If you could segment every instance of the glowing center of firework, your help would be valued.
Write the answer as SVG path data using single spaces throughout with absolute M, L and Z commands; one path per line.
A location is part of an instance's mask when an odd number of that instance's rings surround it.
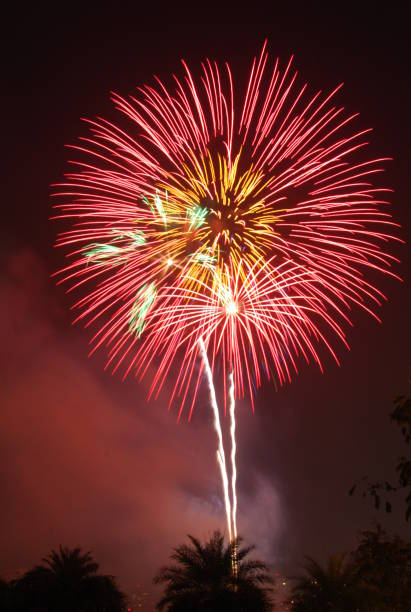
M 171 267 L 169 266 L 173 265 L 173 260 L 170 258 L 168 258 L 166 263 L 167 267 Z
M 236 302 L 232 300 L 227 304 L 226 309 L 227 316 L 228 315 L 233 315 L 237 314 L 238 310 L 238 306 Z

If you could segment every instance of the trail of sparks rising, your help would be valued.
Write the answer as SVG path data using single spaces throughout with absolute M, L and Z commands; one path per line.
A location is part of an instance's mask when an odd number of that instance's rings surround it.
M 212 373 L 203 339 L 200 337 L 199 342 L 201 353 L 207 376 L 209 386 L 210 396 L 214 417 L 214 424 L 218 439 L 218 444 L 217 457 L 220 469 L 222 480 L 224 495 L 227 524 L 230 542 L 232 541 L 231 508 L 228 479 L 222 433 L 220 421 L 219 412 L 213 380 Z
M 236 483 L 237 476 L 236 461 L 236 444 L 235 433 L 236 429 L 235 412 L 234 374 L 233 370 L 230 374 L 230 425 L 231 445 L 231 458 L 232 476 L 231 480 L 232 484 L 232 524 L 234 539 L 237 539 L 237 525 L 236 520 L 237 506 Z
M 232 553 L 232 563 L 234 576 L 237 577 L 238 573 L 237 548 L 237 523 L 236 519 L 237 509 L 236 479 L 237 479 L 236 456 L 236 445 L 235 432 L 236 428 L 235 413 L 235 392 L 234 373 L 232 370 L 230 373 L 230 422 L 231 448 L 231 465 L 232 471 L 231 475 L 232 493 L 232 527 L 234 538 L 234 545 Z

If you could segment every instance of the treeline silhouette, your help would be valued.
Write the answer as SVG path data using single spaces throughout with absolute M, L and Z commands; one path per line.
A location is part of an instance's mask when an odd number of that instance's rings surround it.
M 254 547 L 244 547 L 241 538 L 230 544 L 225 543 L 224 535 L 217 531 L 204 543 L 190 535 L 189 541 L 174 548 L 170 557 L 171 563 L 160 570 L 154 579 L 155 583 L 163 586 L 163 594 L 157 604 L 157 610 L 167 612 L 267 612 L 271 610 L 287 610 L 294 612 L 409 612 L 411 599 L 411 544 L 395 536 L 390 536 L 378 525 L 375 529 L 362 532 L 357 548 L 349 554 L 333 555 L 324 566 L 307 556 L 302 574 L 291 578 L 292 590 L 287 601 L 278 606 L 273 603 L 276 587 L 274 575 L 263 562 L 248 557 Z M 97 573 L 99 568 L 89 552 L 61 547 L 58 551 L 54 551 L 38 565 L 18 579 L 8 582 L 0 579 L 0 612 L 124 612 L 128 609 L 126 597 L 118 588 L 114 577 Z
M 293 586 L 288 600 L 276 606 L 273 602 L 276 585 L 266 565 L 259 561 L 246 559 L 253 547 L 241 548 L 241 540 L 225 547 L 223 534 L 217 532 L 204 545 L 190 535 L 190 544 L 184 544 L 175 548 L 171 556 L 172 564 L 160 570 L 154 581 L 165 585 L 164 594 L 157 606 L 158 610 L 170 612 L 265 612 L 269 610 L 286 610 L 297 612 L 410 612 L 411 594 L 411 544 L 395 536 L 391 537 L 379 526 L 372 530 L 363 531 L 357 548 L 349 554 L 331 556 L 324 566 L 307 556 L 302 575 L 289 578 Z

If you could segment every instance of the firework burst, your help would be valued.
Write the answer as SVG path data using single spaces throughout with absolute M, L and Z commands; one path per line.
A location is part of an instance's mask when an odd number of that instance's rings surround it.
M 374 315 L 384 296 L 366 274 L 375 271 L 395 276 L 391 268 L 395 258 L 386 250 L 390 241 L 398 239 L 387 206 L 388 188 L 375 183 L 388 158 L 363 158 L 369 130 L 354 129 L 355 115 L 347 115 L 334 101 L 340 86 L 327 94 L 307 95 L 307 85 L 299 86 L 291 60 L 282 70 L 277 59 L 271 66 L 265 44 L 259 57 L 254 59 L 245 93 L 239 100 L 228 64 L 222 68 L 207 59 L 197 80 L 183 61 L 185 74 L 168 86 L 156 78 L 153 85 L 138 88 L 137 94 L 127 99 L 113 94 L 113 102 L 128 123 L 127 129 L 103 119 L 88 121 L 90 132 L 74 149 L 78 157 L 57 192 L 59 217 L 72 219 L 73 227 L 59 235 L 56 245 L 68 248 L 70 262 L 59 274 L 78 296 L 73 307 L 79 312 L 76 320 L 94 328 L 92 352 L 103 345 L 108 351 L 107 367 L 143 377 L 152 364 L 156 365 L 150 393 L 157 396 L 175 363 L 179 363 L 171 400 L 179 397 L 180 415 L 187 402 L 191 413 L 201 377 L 203 362 L 196 368 L 200 338 L 210 359 L 211 370 L 221 366 L 224 383 L 231 372 L 236 395 L 253 397 L 264 376 L 277 378 L 280 383 L 290 379 L 301 357 L 321 364 L 319 346 L 324 344 L 337 360 L 332 338 L 345 342 L 344 327 L 351 322 L 351 308 L 357 306 Z

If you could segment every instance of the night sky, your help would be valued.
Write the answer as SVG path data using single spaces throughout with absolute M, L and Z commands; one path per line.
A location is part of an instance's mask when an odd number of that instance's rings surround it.
M 399 9 L 364 13 L 346 7 L 343 12 L 271 14 L 261 9 L 242 23 L 204 23 L 204 15 L 187 14 L 180 22 L 170 7 L 162 22 L 119 8 L 77 11 L 68 3 L 62 12 L 53 14 L 39 9 L 3 16 L 1 81 L 4 89 L 1 129 L 2 169 L 2 222 L 0 296 L 1 317 L 0 370 L 1 393 L 0 424 L 0 573 L 28 569 L 59 544 L 92 550 L 103 571 L 118 576 L 121 587 L 130 593 L 138 582 L 149 586 L 153 574 L 188 532 L 204 537 L 225 524 L 207 390 L 203 386 L 191 423 L 176 423 L 177 411 L 167 412 L 167 389 L 158 401 L 146 403 L 148 384 L 113 377 L 103 372 L 104 354 L 87 359 L 89 332 L 71 325 L 70 300 L 49 276 L 62 264 L 62 253 L 52 248 L 58 225 L 47 220 L 51 214 L 50 185 L 61 180 L 69 153 L 64 147 L 86 131 L 80 117 L 118 118 L 108 96 L 111 90 L 127 96 L 156 73 L 161 78 L 180 70 L 179 60 L 184 57 L 194 69 L 205 56 L 229 62 L 240 85 L 266 37 L 271 55 L 287 60 L 293 52 L 302 80 L 308 80 L 312 91 L 345 83 L 339 98 L 350 112 L 361 111 L 360 125 L 375 128 L 368 156 L 391 156 L 386 183 L 394 188 L 392 212 L 403 227 L 400 235 L 410 243 L 410 161 L 408 17 Z M 381 309 L 382 325 L 358 310 L 354 315 L 355 327 L 347 332 L 351 350 L 340 348 L 341 368 L 325 356 L 325 374 L 301 363 L 300 375 L 277 392 L 267 383 L 260 389 L 254 416 L 246 401 L 238 407 L 239 530 L 256 545 L 258 554 L 283 574 L 295 572 L 305 553 L 323 560 L 330 553 L 348 550 L 355 544 L 357 532 L 377 519 L 389 530 L 406 536 L 403 505 L 390 516 L 373 511 L 370 502 L 346 495 L 350 487 L 360 476 L 391 477 L 396 457 L 402 453 L 401 436 L 389 420 L 394 395 L 409 392 L 410 330 L 409 247 L 393 246 L 402 263 L 398 269 L 404 280 L 375 279 L 390 299 Z

